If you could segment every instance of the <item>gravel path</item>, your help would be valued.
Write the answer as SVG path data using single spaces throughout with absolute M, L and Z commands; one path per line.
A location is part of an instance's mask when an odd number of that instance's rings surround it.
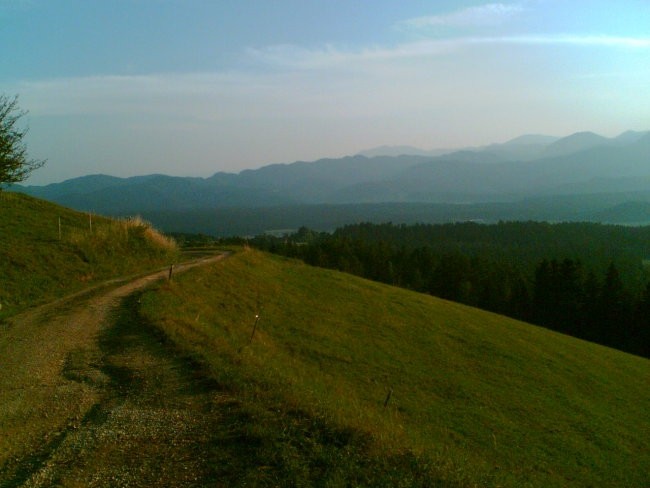
M 147 324 L 141 324 L 136 313 L 138 292 L 153 282 L 168 277 L 168 269 L 109 288 L 98 288 L 66 298 L 12 318 L 10 322 L 0 325 L 0 487 L 23 486 L 203 486 L 211 477 L 209 464 L 202 454 L 210 440 L 210 432 L 222 409 L 232 400 L 212 384 L 191 361 L 176 355 Z M 177 265 L 174 274 L 193 267 L 212 264 L 228 256 L 224 254 Z

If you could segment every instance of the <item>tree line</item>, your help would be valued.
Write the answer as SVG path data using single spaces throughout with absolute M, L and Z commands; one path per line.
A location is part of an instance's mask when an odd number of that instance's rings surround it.
M 286 237 L 259 236 L 250 241 L 253 246 L 275 253 L 299 259 L 312 265 L 339 270 L 377 281 L 410 289 L 495 312 L 588 340 L 650 358 L 650 281 L 643 262 L 644 256 L 650 256 L 650 229 L 588 224 L 551 224 L 535 222 L 518 222 L 486 225 L 472 223 L 433 225 L 358 224 L 341 228 L 331 234 L 314 232 L 306 228 Z

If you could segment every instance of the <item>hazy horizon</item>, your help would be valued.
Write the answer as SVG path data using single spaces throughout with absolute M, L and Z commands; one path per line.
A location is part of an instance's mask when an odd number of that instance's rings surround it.
M 68 177 L 64 179 L 44 182 L 37 182 L 32 177 L 21 185 L 45 186 L 49 184 L 58 183 L 78 178 L 101 175 L 124 178 L 158 175 L 178 177 L 193 177 L 208 178 L 218 173 L 239 174 L 244 171 L 255 170 L 268 166 L 281 165 L 289 165 L 302 162 L 315 163 L 321 160 L 331 159 L 335 160 L 350 157 L 363 156 L 369 158 L 380 156 L 392 157 L 398 155 L 424 156 L 426 154 L 418 154 L 418 151 L 430 152 L 432 157 L 442 156 L 446 154 L 451 154 L 457 151 L 475 150 L 480 151 L 488 149 L 494 145 L 503 144 L 524 137 L 550 137 L 558 141 L 562 139 L 582 133 L 593 133 L 593 131 L 580 131 L 576 133 L 557 136 L 545 134 L 522 134 L 505 141 L 494 142 L 479 146 L 467 146 L 452 148 L 422 148 L 406 145 L 383 145 L 364 149 L 355 153 L 345 154 L 338 157 L 324 156 L 308 160 L 281 161 L 266 163 L 255 166 L 230 170 L 221 170 L 209 171 L 204 174 L 183 173 L 182 169 L 175 173 L 166 173 L 159 171 L 154 171 L 147 173 L 134 172 L 126 174 L 117 174 L 108 172 L 90 173 L 84 173 Z M 601 134 L 595 134 L 611 140 L 628 132 L 650 133 L 650 129 L 637 131 L 629 129 L 620 133 L 609 136 Z M 394 152 L 393 148 L 409 148 L 417 151 L 413 152 Z M 545 158 L 543 154 L 538 158 Z
M 0 94 L 17 95 L 30 127 L 27 143 L 31 157 L 49 159 L 26 183 L 39 185 L 93 173 L 127 176 L 155 173 L 204 177 L 219 171 L 236 172 L 271 164 L 351 155 L 374 147 L 408 145 L 427 150 L 486 145 L 533 133 L 563 137 L 584 130 L 612 138 L 627 130 L 650 129 L 650 4 L 642 1 L 606 2 L 531 0 L 511 2 L 452 1 L 395 3 L 384 0 L 369 5 L 345 1 L 303 2 L 299 0 L 231 2 L 157 0 L 101 2 L 91 1 L 0 0 L 0 40 L 9 48 L 0 67 Z

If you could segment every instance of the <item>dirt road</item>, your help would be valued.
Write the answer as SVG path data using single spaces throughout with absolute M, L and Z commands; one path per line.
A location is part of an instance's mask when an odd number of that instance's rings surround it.
M 136 313 L 138 292 L 154 281 L 168 278 L 168 269 L 123 284 L 76 295 L 22 314 L 0 325 L 0 487 L 31 486 L 201 486 L 211 479 L 210 464 L 202 455 L 204 444 L 210 442 L 209 434 L 218 418 L 218 410 L 231 401 L 191 361 L 177 356 L 156 331 L 139 320 Z M 209 265 L 228 256 L 224 254 L 177 265 L 174 274 L 196 266 Z

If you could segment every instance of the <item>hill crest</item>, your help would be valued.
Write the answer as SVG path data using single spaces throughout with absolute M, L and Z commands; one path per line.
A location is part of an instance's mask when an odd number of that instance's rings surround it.
M 648 441 L 637 426 L 650 406 L 641 379 L 650 372 L 648 361 L 465 306 L 245 249 L 220 266 L 180 277 L 173 289 L 161 287 L 142 298 L 142 315 L 210 366 L 219 379 L 238 391 L 254 380 L 253 395 L 275 402 L 277 412 L 301 410 L 310 417 L 327 419 L 334 429 L 371 436 L 380 455 L 416 451 L 442 481 L 467 486 L 565 486 L 569 480 L 583 484 L 639 484 L 648 475 L 632 466 L 648 463 Z M 256 332 L 251 335 L 255 315 L 261 316 Z M 634 460 L 627 454 L 631 448 L 637 456 Z M 288 414 L 285 422 L 296 421 Z

